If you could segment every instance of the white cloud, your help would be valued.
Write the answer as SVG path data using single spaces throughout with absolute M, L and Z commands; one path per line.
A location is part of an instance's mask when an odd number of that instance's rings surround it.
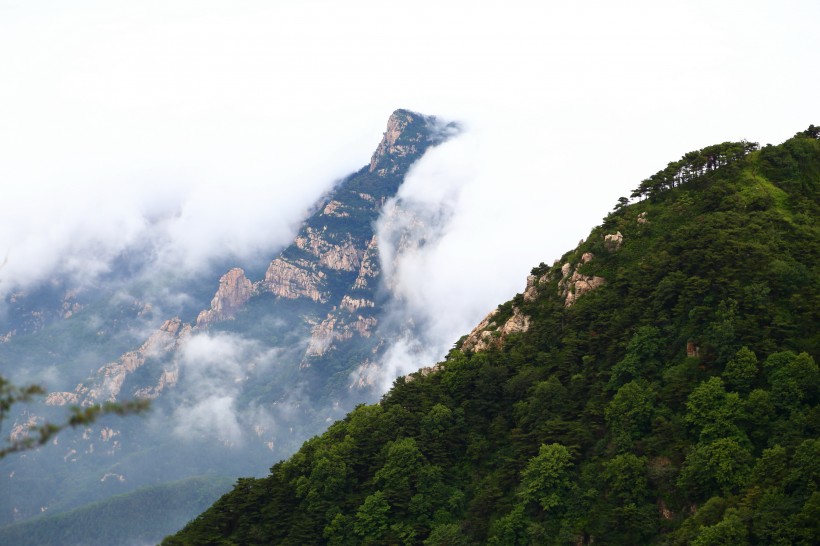
M 229 446 L 241 445 L 245 440 L 247 431 L 256 430 L 269 433 L 274 428 L 275 422 L 270 412 L 264 408 L 239 404 L 238 399 L 243 384 L 259 373 L 265 373 L 275 366 L 277 350 L 260 348 L 258 343 L 233 334 L 223 333 L 199 333 L 190 338 L 183 346 L 178 361 L 180 372 L 178 385 L 180 404 L 175 407 L 172 420 L 175 434 L 182 438 L 213 438 Z
M 0 264 L 0 295 L 17 284 L 46 279 L 64 271 L 87 277 L 106 270 L 111 257 L 134 245 L 149 248 L 158 261 L 184 275 L 231 254 L 238 263 L 266 256 L 288 241 L 304 210 L 337 178 L 366 163 L 393 108 L 404 107 L 463 121 L 467 133 L 424 160 L 402 198 L 419 206 L 434 204 L 450 216 L 437 241 L 404 258 L 396 272 L 400 290 L 417 310 L 430 309 L 431 331 L 452 342 L 492 306 L 522 289 L 529 268 L 570 248 L 644 177 L 689 150 L 724 140 L 746 138 L 776 143 L 817 120 L 818 72 L 811 69 L 820 40 L 815 28 L 820 6 L 812 0 L 655 3 L 487 1 L 417 2 L 401 5 L 376 1 L 228 2 L 182 0 L 177 2 L 90 0 L 68 3 L 9 1 L 0 4 L 0 120 Z

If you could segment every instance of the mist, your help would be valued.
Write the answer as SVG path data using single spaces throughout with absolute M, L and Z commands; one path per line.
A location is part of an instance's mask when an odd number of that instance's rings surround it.
M 523 289 L 525 276 L 538 262 L 551 262 L 573 246 L 644 178 L 689 150 L 727 140 L 782 141 L 816 120 L 819 74 L 811 68 L 820 40 L 813 26 L 820 13 L 817 2 L 693 2 L 674 6 L 639 0 L 622 6 L 596 0 L 580 6 L 559 2 L 421 2 L 399 7 L 374 1 L 275 3 L 252 0 L 234 6 L 215 1 L 127 2 L 93 0 L 32 3 L 10 0 L 0 5 L 0 68 L 6 78 L 0 92 L 0 166 L 0 297 L 66 276 L 78 287 L 91 287 L 114 272 L 124 257 L 142 263 L 136 274 L 155 296 L 156 318 L 145 329 L 200 301 L 186 293 L 185 279 L 235 265 L 257 270 L 289 242 L 309 207 L 342 177 L 366 164 L 393 109 L 406 108 L 460 122 L 463 133 L 421 159 L 378 225 L 388 288 L 401 303 L 389 315 L 408 335 L 388 351 L 383 388 L 394 375 L 437 361 L 490 310 Z M 226 409 L 231 409 L 231 392 L 213 394 Z
M 293 4 L 250 1 L 234 7 L 218 2 L 105 2 L 89 0 L 68 5 L 46 1 L 47 9 L 14 0 L 0 6 L 0 65 L 6 82 L 0 92 L 0 174 L 4 182 L 0 211 L 0 290 L 3 294 L 67 273 L 80 284 L 107 272 L 113 259 L 132 248 L 146 249 L 159 271 L 185 275 L 230 258 L 239 264 L 265 258 L 290 239 L 304 212 L 334 181 L 366 163 L 391 110 L 401 107 L 463 121 L 472 141 L 437 154 L 439 179 L 472 180 L 459 199 L 445 239 L 424 260 L 439 267 L 450 251 L 454 262 L 496 266 L 495 274 L 446 281 L 457 290 L 481 289 L 488 296 L 483 308 L 511 289 L 535 262 L 555 257 L 645 176 L 690 149 L 732 138 L 779 142 L 815 119 L 817 76 L 802 60 L 819 44 L 811 25 L 820 10 L 814 2 L 791 2 L 778 9 L 765 2 L 723 3 L 696 2 L 674 7 L 639 1 L 622 7 L 594 1 L 581 8 L 560 3 L 416 3 L 411 9 L 363 0 L 343 5 L 318 0 Z M 459 252 L 467 237 L 482 244 L 480 252 Z M 789 101 L 778 100 L 781 82 L 789 82 Z

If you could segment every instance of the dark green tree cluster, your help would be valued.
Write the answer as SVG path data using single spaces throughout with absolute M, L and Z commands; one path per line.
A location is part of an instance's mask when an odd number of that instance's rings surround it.
M 519 295 L 499 308 L 499 324 L 517 310 L 531 318 L 529 328 L 482 352 L 467 351 L 460 341 L 436 371 L 399 378 L 377 406 L 360 406 L 261 479 L 241 478 L 233 490 L 164 544 L 333 544 L 516 545 L 585 544 L 808 545 L 820 543 L 820 375 L 818 371 L 819 236 L 820 140 L 800 133 L 786 143 L 748 152 L 652 199 L 618 208 L 580 245 L 553 266 L 536 266 L 538 294 L 535 298 Z M 567 262 L 581 275 L 604 277 L 606 283 L 567 306 L 560 283 Z M 605 236 L 618 232 L 623 238 L 616 246 Z
M 679 160 L 668 164 L 666 168 L 645 179 L 631 194 L 632 198 L 652 197 L 663 191 L 679 186 L 714 170 L 741 159 L 751 152 L 759 149 L 758 143 L 745 141 L 738 142 L 726 142 L 687 153 Z

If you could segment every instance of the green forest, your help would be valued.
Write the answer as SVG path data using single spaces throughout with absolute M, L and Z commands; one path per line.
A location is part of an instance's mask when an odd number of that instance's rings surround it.
M 820 139 L 813 125 L 782 144 L 726 143 L 692 152 L 641 183 L 630 200 L 624 197 L 582 243 L 551 266 L 542 263 L 532 270 L 533 290 L 499 306 L 494 322 L 501 324 L 517 313 L 529 317 L 528 329 L 514 333 L 490 332 L 488 349 L 470 350 L 463 337 L 438 366 L 399 379 L 378 404 L 360 406 L 321 435 L 310 440 L 291 458 L 274 465 L 268 478 L 240 478 L 232 490 L 163 545 L 215 544 L 446 545 L 648 544 L 677 545 L 811 545 L 820 543 L 820 409 L 818 405 L 818 340 Z M 598 279 L 595 289 L 583 291 L 568 285 L 566 263 L 582 279 Z

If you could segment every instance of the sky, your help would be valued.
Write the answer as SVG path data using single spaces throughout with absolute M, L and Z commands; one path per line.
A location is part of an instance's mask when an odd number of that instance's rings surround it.
M 432 243 L 401 258 L 390 278 L 423 324 L 429 352 L 422 359 L 436 359 L 495 306 L 523 290 L 528 271 L 540 262 L 551 263 L 576 245 L 640 181 L 688 151 L 731 139 L 778 143 L 820 119 L 818 52 L 820 48 L 820 4 L 814 0 L 755 1 L 460 1 L 236 1 L 0 0 L 0 295 L 64 274 L 88 280 L 106 271 L 113 256 L 134 245 L 151 245 L 158 265 L 186 275 L 229 257 L 239 266 L 273 254 L 291 238 L 306 209 L 339 178 L 367 163 L 394 108 L 405 108 L 461 122 L 463 133 L 420 160 L 400 192 L 405 204 L 447 220 L 437 227 Z M 393 367 L 407 372 L 407 350 Z

